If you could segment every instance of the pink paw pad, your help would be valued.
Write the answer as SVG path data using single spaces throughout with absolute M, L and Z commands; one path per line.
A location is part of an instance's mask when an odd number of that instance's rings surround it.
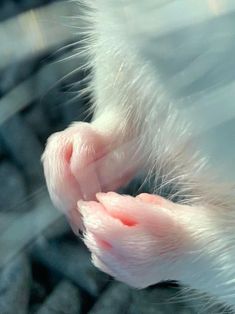
M 130 196 L 123 196 L 113 192 L 107 193 L 98 193 L 97 198 L 98 202 L 78 202 L 78 207 L 82 215 L 84 227 L 84 240 L 92 254 L 92 260 L 97 267 L 120 280 L 136 287 L 144 287 L 157 281 L 156 265 L 168 255 L 174 254 L 177 249 L 176 233 L 177 223 L 171 209 L 163 207 L 170 203 L 173 208 L 174 204 L 160 197 L 146 194 L 142 194 L 135 198 Z M 174 245 L 170 244 L 170 236 L 174 236 Z M 150 271 L 146 276 L 146 269 Z

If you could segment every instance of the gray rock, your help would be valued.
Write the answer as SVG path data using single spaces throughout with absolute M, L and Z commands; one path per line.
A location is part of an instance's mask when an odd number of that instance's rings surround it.
M 31 280 L 31 273 L 29 263 L 25 256 L 20 256 L 16 258 L 11 263 L 4 268 L 0 274 L 0 314 L 27 314 L 28 312 L 29 295 Z
M 108 288 L 101 296 L 97 302 L 89 312 L 89 314 L 118 314 L 122 313 L 123 314 L 128 313 L 128 309 L 130 304 L 131 298 L 131 289 L 129 288 L 125 285 L 120 283 L 114 282 Z
M 78 289 L 72 284 L 71 283 L 67 281 L 62 281 L 51 294 L 40 308 L 36 313 L 37 314 L 78 314 L 80 313 L 81 305 L 81 301 Z
M 20 168 L 22 168 L 28 178 L 33 183 L 41 183 L 43 177 L 42 168 L 40 160 L 43 150 L 41 145 L 39 141 L 32 130 L 23 119 L 20 114 L 16 114 L 3 123 L 0 127 L 0 137 L 12 159 L 13 159 Z
M 90 260 L 90 254 L 85 246 L 79 241 L 75 242 L 65 241 L 46 241 L 42 243 L 37 243 L 34 247 L 32 251 L 33 257 L 47 267 L 56 272 L 60 275 L 68 279 L 88 293 L 93 296 L 98 296 L 100 292 L 109 279 L 109 277 L 101 272 L 93 266 Z
M 7 161 L 2 161 L 0 164 L 0 182 L 5 183 L 0 185 L 0 211 L 19 210 L 27 208 L 27 204 L 25 201 L 27 197 L 27 191 L 26 184 L 24 178 L 18 169 L 14 165 L 14 164 Z

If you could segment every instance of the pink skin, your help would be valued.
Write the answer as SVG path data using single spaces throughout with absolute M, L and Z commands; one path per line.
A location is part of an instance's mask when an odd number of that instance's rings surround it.
M 97 202 L 93 201 L 88 202 L 78 201 L 78 208 L 82 215 L 85 230 L 84 239 L 85 243 L 91 252 L 93 263 L 100 269 L 119 280 L 125 282 L 134 287 L 142 288 L 165 279 L 175 278 L 178 275 L 167 272 L 169 277 L 165 277 L 166 272 L 161 270 L 161 265 L 166 265 L 167 255 L 172 261 L 176 258 L 186 249 L 182 247 L 183 228 L 180 224 L 174 213 L 178 206 L 170 202 L 161 197 L 147 194 L 140 194 L 136 198 L 128 196 L 123 196 L 113 192 L 97 194 Z
M 215 234 L 211 232 L 213 226 L 209 217 L 211 213 L 205 211 L 205 208 L 175 204 L 159 196 L 147 194 L 141 194 L 136 197 L 121 195 L 114 192 L 96 193 L 97 201 L 78 201 L 78 208 L 83 218 L 84 230 L 84 241 L 90 251 L 94 265 L 115 278 L 135 288 L 144 288 L 164 280 L 176 280 L 200 290 L 202 288 L 209 293 L 213 288 L 213 295 L 221 296 L 221 288 L 225 287 L 223 278 L 220 280 L 216 255 L 224 257 L 220 252 L 215 255 L 211 248 L 217 248 L 221 244 Z M 225 295 L 225 300 L 231 302 L 234 297 L 233 293 L 231 299 Z
M 47 186 L 51 198 L 55 206 L 66 214 L 75 232 L 81 227 L 81 221 L 79 212 L 77 210 L 77 200 L 96 200 L 95 196 L 97 192 L 115 190 L 129 181 L 135 171 L 136 166 L 133 160 L 133 154 L 127 150 L 125 144 L 118 147 L 114 147 L 114 135 L 101 134 L 94 125 L 86 123 L 75 123 L 63 131 L 53 134 L 48 140 L 46 148 L 42 158 Z
M 82 228 L 84 232 L 84 241 L 91 252 L 93 262 L 97 267 L 118 279 L 136 287 L 144 287 L 165 279 L 177 278 L 177 274 L 171 273 L 169 269 L 165 275 L 167 257 L 172 261 L 177 260 L 179 255 L 186 250 L 185 244 L 187 241 L 181 239 L 186 237 L 182 218 L 185 212 L 185 206 L 175 204 L 159 196 L 147 194 L 140 194 L 136 198 L 129 196 L 123 196 L 108 191 L 117 189 L 129 180 L 137 167 L 134 163 L 131 152 L 126 150 L 125 145 L 110 145 L 114 142 L 114 136 L 103 135 L 94 125 L 85 123 L 75 123 L 64 131 L 56 133 L 49 138 L 47 146 L 43 156 L 43 161 L 46 180 L 51 199 L 58 208 L 66 214 L 75 233 Z

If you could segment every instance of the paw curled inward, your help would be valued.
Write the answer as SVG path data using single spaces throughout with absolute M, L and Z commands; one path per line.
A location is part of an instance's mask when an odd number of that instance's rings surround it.
M 63 211 L 70 219 L 73 225 L 79 227 L 80 225 L 80 216 L 76 209 L 77 205 L 76 204 L 79 199 L 89 200 L 94 199 L 94 195 L 101 190 L 98 170 L 95 163 L 104 153 L 104 148 L 105 146 L 104 139 L 92 129 L 91 125 L 86 123 L 75 123 L 63 131 L 53 134 L 49 139 L 42 159 L 43 163 L 45 176 L 49 192 L 52 200 L 56 207 Z
M 77 210 L 77 200 L 94 200 L 97 192 L 104 192 L 117 189 L 126 182 L 130 178 L 129 167 L 128 163 L 123 161 L 127 157 L 123 152 L 123 148 L 114 147 L 115 139 L 114 134 L 110 136 L 102 134 L 91 124 L 80 122 L 73 124 L 68 128 L 63 131 L 53 134 L 49 139 L 44 153 L 42 158 L 45 176 L 50 196 L 55 206 L 65 213 L 68 217 L 74 230 L 77 231 L 81 224 L 80 214 Z M 123 168 L 123 164 L 127 165 L 126 169 Z
M 78 207 L 83 219 L 84 229 L 84 239 L 85 243 L 92 253 L 92 259 L 94 264 L 99 268 L 117 279 L 125 282 L 135 287 L 141 288 L 155 283 L 160 280 L 168 279 L 166 273 L 166 266 L 167 260 L 176 258 L 180 251 L 181 231 L 174 212 L 176 207 L 182 205 L 177 205 L 158 196 L 147 194 L 141 194 L 135 198 L 130 196 L 125 196 L 112 192 L 106 193 L 97 193 L 97 201 L 88 202 L 82 201 L 78 201 Z

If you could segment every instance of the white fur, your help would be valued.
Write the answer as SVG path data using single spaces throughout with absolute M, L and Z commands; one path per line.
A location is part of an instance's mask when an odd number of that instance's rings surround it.
M 136 140 L 136 155 L 141 157 L 141 164 L 149 175 L 155 176 L 156 181 L 161 177 L 162 184 L 160 188 L 156 186 L 154 191 L 158 193 L 162 186 L 173 185 L 178 190 L 169 196 L 170 200 L 179 195 L 181 202 L 200 208 L 192 214 L 185 214 L 185 222 L 188 226 L 188 231 L 194 240 L 192 252 L 182 258 L 177 265 L 171 264 L 179 269 L 179 280 L 193 288 L 206 292 L 235 307 L 235 259 L 234 234 L 235 210 L 233 192 L 221 184 L 217 184 L 212 175 L 212 171 L 205 161 L 197 147 L 193 147 L 193 117 L 187 116 L 182 109 L 190 99 L 188 92 L 189 82 L 203 78 L 205 69 L 209 70 L 217 64 L 220 54 L 212 60 L 211 50 L 205 51 L 207 38 L 212 49 L 218 48 L 218 40 L 216 31 L 208 37 L 214 19 L 235 7 L 235 1 L 178 0 L 174 1 L 95 0 L 87 3 L 91 28 L 87 47 L 89 52 L 89 61 L 93 74 L 90 86 L 94 100 L 94 124 L 111 129 L 115 137 L 124 138 L 128 141 Z M 171 32 L 181 30 L 186 27 L 189 31 L 179 43 L 171 38 Z M 180 67 L 172 70 L 170 66 L 167 77 L 162 69 L 162 63 L 167 61 L 168 56 L 169 65 L 175 66 L 178 61 Z M 229 41 L 229 29 L 224 25 L 222 43 Z M 201 28 L 193 27 L 197 23 L 206 28 L 207 33 L 203 34 Z M 200 100 L 202 90 L 197 93 Z

